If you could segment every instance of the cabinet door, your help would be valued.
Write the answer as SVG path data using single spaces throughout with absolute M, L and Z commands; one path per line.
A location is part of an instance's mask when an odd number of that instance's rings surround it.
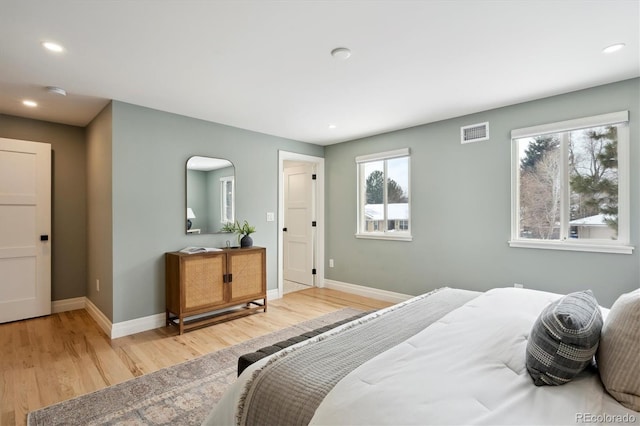
M 224 303 L 225 301 L 223 278 L 226 272 L 226 256 L 223 254 L 205 255 L 193 255 L 183 258 L 183 268 L 182 272 L 184 297 L 183 296 L 184 310 L 187 311 L 194 310 Z
M 264 297 L 266 290 L 266 283 L 265 268 L 266 262 L 264 249 L 256 249 L 254 250 L 239 250 L 228 254 L 229 257 L 228 264 L 229 271 L 232 275 L 232 281 L 229 286 L 231 293 L 230 302 L 239 301 L 245 301 L 253 298 L 258 299 Z

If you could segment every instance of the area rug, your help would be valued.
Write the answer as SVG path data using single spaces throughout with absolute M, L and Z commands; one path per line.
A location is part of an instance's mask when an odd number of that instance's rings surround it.
M 27 422 L 28 426 L 43 425 L 199 425 L 217 402 L 227 387 L 236 379 L 237 361 L 238 357 L 274 343 L 358 314 L 359 310 L 347 308 L 266 335 L 255 338 L 234 346 L 170 367 L 79 397 L 31 412 L 28 416 Z

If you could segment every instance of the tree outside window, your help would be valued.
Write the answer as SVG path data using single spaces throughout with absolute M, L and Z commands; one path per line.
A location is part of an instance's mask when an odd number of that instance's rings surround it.
M 514 144 L 514 196 L 511 246 L 528 247 L 631 253 L 629 245 L 629 146 L 628 111 L 621 112 L 516 130 L 512 132 Z
M 520 163 L 520 229 L 522 238 L 553 240 L 568 238 L 601 238 L 616 239 L 618 228 L 618 181 L 617 158 L 617 128 L 612 125 L 557 134 L 538 136 L 517 141 L 524 148 Z M 568 203 L 565 207 L 562 202 L 563 190 L 567 185 L 563 184 L 563 170 L 568 175 Z M 562 233 L 562 208 L 568 209 L 567 224 L 568 236 Z
M 379 236 L 387 238 L 399 237 L 410 238 L 409 191 L 409 161 L 408 150 L 402 150 L 371 156 L 360 157 L 357 159 L 360 190 L 358 224 L 358 236 L 364 236 L 368 237 Z

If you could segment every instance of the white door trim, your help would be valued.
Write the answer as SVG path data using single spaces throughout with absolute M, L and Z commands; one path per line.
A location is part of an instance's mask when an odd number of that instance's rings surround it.
M 284 226 L 284 181 L 283 177 L 284 169 L 284 161 L 299 161 L 316 163 L 316 219 L 317 223 L 316 230 L 316 274 L 315 285 L 318 287 L 324 287 L 324 241 L 325 228 L 324 209 L 324 158 L 291 152 L 278 150 L 278 230 L 278 297 L 283 297 L 283 243 L 282 230 Z

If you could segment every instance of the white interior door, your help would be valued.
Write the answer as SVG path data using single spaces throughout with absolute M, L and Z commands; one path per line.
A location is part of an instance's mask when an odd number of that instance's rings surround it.
M 312 221 L 314 220 L 313 201 L 313 178 L 314 166 L 311 162 L 293 167 L 284 167 L 284 188 L 285 230 L 283 234 L 283 255 L 284 259 L 283 271 L 284 279 L 307 285 L 313 285 L 313 277 L 312 270 L 314 266 L 313 262 L 314 250 Z
M 51 218 L 51 150 L 49 144 L 0 138 L 0 323 L 51 314 L 51 244 L 50 240 Z

